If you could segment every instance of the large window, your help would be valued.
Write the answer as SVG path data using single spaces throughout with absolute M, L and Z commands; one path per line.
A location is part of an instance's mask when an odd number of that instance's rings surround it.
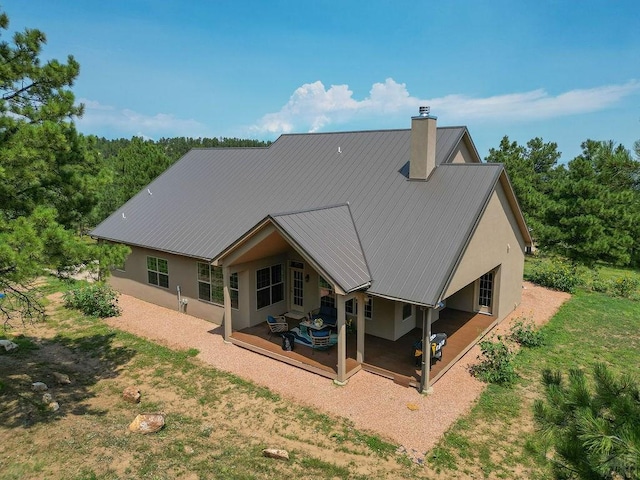
M 358 305 L 359 303 L 354 300 L 356 299 L 352 299 L 345 302 L 345 310 L 347 314 L 353 315 L 357 315 L 358 309 Z M 372 319 L 372 304 L 373 302 L 370 296 L 367 301 L 365 301 L 364 313 L 365 319 Z
M 279 302 L 284 299 L 283 266 L 281 265 L 275 265 L 273 266 L 257 270 L 256 275 L 257 303 L 257 310 Z
M 148 283 L 154 285 L 165 288 L 169 288 L 168 263 L 166 259 L 165 259 L 148 256 L 147 257 Z
M 198 262 L 197 266 L 198 268 L 198 298 L 205 301 L 220 304 L 224 304 L 223 285 L 223 272 L 221 267 L 215 267 L 209 264 Z
M 231 303 L 231 307 L 235 309 L 239 309 L 239 288 L 238 273 L 232 273 L 230 276 L 229 286 Z

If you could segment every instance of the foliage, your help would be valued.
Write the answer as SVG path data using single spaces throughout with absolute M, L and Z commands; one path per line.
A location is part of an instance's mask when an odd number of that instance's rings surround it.
M 637 159 L 633 159 L 631 152 L 614 142 L 587 140 L 582 145 L 582 154 L 565 164 L 557 164 L 560 155 L 556 143 L 545 143 L 539 138 L 532 139 L 525 147 L 511 141 L 505 135 L 498 149 L 491 149 L 486 161 L 491 162 L 500 162 L 504 164 L 532 235 L 539 248 L 562 255 L 573 261 L 591 265 L 599 261 L 617 265 L 640 265 L 640 150 L 636 144 L 635 152 Z
M 524 347 L 529 347 L 529 348 L 541 346 L 545 344 L 545 335 L 543 331 L 539 329 L 535 329 L 532 319 L 518 318 L 514 322 L 510 329 L 509 339 Z
M 525 276 L 530 281 L 539 285 L 557 290 L 571 293 L 575 291 L 576 287 L 581 285 L 582 281 L 577 271 L 577 266 L 557 258 L 547 258 L 536 262 L 527 272 Z
M 55 59 L 44 62 L 39 58 L 47 38 L 38 29 L 28 29 L 13 35 L 13 43 L 5 41 L 0 43 L 0 292 L 6 293 L 9 298 L 0 313 L 6 323 L 14 316 L 24 320 L 43 317 L 44 309 L 30 288 L 32 279 L 50 268 L 62 273 L 78 264 L 91 262 L 94 251 L 76 234 L 84 229 L 88 218 L 108 177 L 86 138 L 78 134 L 71 119 L 82 114 L 83 106 L 77 105 L 70 89 L 79 73 L 79 63 L 70 55 L 64 64 Z M 8 29 L 9 19 L 5 12 L 0 12 L 0 34 Z
M 480 342 L 481 357 L 478 357 L 481 361 L 470 368 L 471 373 L 478 378 L 486 382 L 501 385 L 510 385 L 516 380 L 518 376 L 513 365 L 514 353 L 503 340 L 501 336 L 497 336 L 497 341 L 484 340 Z
M 117 303 L 119 294 L 109 286 L 103 283 L 95 283 L 70 290 L 64 293 L 63 297 L 65 307 L 77 309 L 81 311 L 86 315 L 103 318 L 119 316 L 121 311 Z
M 566 385 L 560 372 L 548 370 L 543 371 L 542 381 L 545 388 L 545 400 L 537 400 L 534 405 L 535 418 L 543 433 L 555 450 L 554 465 L 561 478 L 636 478 L 640 472 L 640 390 L 636 381 L 628 375 L 614 376 L 604 364 L 595 364 L 592 388 L 581 369 L 570 369 Z
M 620 297 L 629 298 L 633 296 L 635 292 L 639 289 L 640 285 L 640 281 L 636 278 L 629 275 L 626 275 L 611 281 L 612 291 L 614 295 Z

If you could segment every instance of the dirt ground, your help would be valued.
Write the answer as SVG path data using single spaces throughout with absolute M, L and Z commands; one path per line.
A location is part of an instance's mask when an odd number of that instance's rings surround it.
M 90 463 L 108 461 L 117 477 L 129 475 L 145 446 L 125 432 L 136 411 L 119 397 L 125 387 L 133 384 L 147 393 L 145 408 L 179 413 L 185 426 L 197 418 L 198 432 L 186 426 L 173 437 L 189 455 L 205 455 L 201 443 L 209 447 L 206 455 L 225 438 L 236 437 L 249 448 L 278 441 L 275 447 L 301 451 L 318 459 L 331 450 L 332 461 L 350 468 L 352 472 L 373 478 L 397 478 L 405 473 L 396 462 L 369 455 L 356 443 L 347 441 L 336 450 L 335 438 L 347 438 L 351 426 L 377 435 L 401 446 L 408 457 L 419 463 L 453 422 L 471 408 L 485 386 L 469 375 L 468 366 L 474 362 L 479 352 L 475 347 L 435 385 L 433 394 L 426 396 L 368 372 L 360 372 L 343 387 L 336 386 L 327 379 L 223 342 L 221 328 L 208 322 L 123 295 L 120 299 L 123 316 L 108 320 L 108 325 L 177 349 L 196 348 L 201 361 L 266 387 L 280 396 L 286 404 L 276 409 L 264 409 L 264 402 L 229 383 L 224 387 L 209 387 L 206 378 L 198 378 L 188 391 L 200 392 L 185 396 L 181 390 L 194 380 L 185 372 L 168 372 L 156 364 L 133 369 L 136 352 L 113 342 L 113 335 L 100 335 L 77 342 L 57 336 L 55 328 L 42 324 L 27 327 L 23 333 L 32 341 L 31 347 L 20 355 L 0 354 L 0 380 L 14 401 L 0 400 L 0 467 L 33 461 L 38 455 L 28 453 L 52 448 L 52 443 L 61 449 L 60 458 L 75 458 L 76 449 L 85 450 Z M 570 296 L 524 283 L 522 303 L 493 333 L 506 332 L 515 319 L 525 317 L 540 325 L 547 321 Z M 321 426 L 294 421 L 283 422 L 282 410 L 305 411 L 294 405 L 312 408 L 345 422 L 336 421 L 333 432 L 318 433 Z M 48 392 L 60 406 L 61 414 L 48 417 L 46 430 L 42 426 L 42 394 L 31 391 L 31 383 L 41 381 L 50 386 Z M 200 395 L 220 395 L 224 408 L 208 409 Z M 54 371 L 65 373 L 72 379 L 71 385 L 58 385 L 53 376 Z M 59 295 L 51 297 L 50 311 L 54 312 L 61 299 Z M 45 470 L 55 479 L 56 467 L 52 464 Z M 154 447 L 159 451 L 169 448 L 159 440 Z M 180 473 L 180 462 L 168 466 Z M 182 478 L 197 478 L 184 470 Z

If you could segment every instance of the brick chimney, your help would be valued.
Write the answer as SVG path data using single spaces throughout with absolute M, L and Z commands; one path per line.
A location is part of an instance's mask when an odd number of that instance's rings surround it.
M 419 109 L 419 115 L 412 117 L 411 128 L 411 144 L 409 180 L 427 180 L 432 171 L 436 168 L 436 133 L 437 117 L 430 115 L 430 107 L 421 106 Z

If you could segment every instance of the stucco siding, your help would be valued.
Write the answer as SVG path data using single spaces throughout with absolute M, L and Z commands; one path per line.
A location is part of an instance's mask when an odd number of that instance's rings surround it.
M 472 283 L 482 275 L 496 269 L 496 283 L 494 287 L 494 301 L 492 313 L 501 320 L 519 304 L 521 297 L 522 279 L 524 260 L 525 241 L 520 231 L 515 217 L 511 209 L 502 185 L 498 182 L 486 208 L 445 293 L 445 299 Z
M 460 142 L 457 146 L 453 153 L 451 163 L 457 164 L 470 163 L 477 163 L 478 161 L 476 157 L 472 154 L 464 143 L 465 142 Z

